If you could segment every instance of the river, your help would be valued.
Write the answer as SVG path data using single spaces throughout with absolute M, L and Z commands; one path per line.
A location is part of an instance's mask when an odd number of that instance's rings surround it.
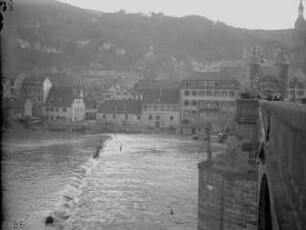
M 187 138 L 166 135 L 118 134 L 107 141 L 99 158 L 88 173 L 82 179 L 78 188 L 77 203 L 69 215 L 69 219 L 60 225 L 47 228 L 44 224 L 45 217 L 58 208 L 59 203 L 76 170 L 88 162 L 94 152 L 100 136 L 104 142 L 107 136 L 95 135 L 83 135 L 55 132 L 5 132 L 2 138 L 2 181 L 5 218 L 3 229 L 71 229 L 75 230 L 80 229 L 88 230 L 101 229 L 174 229 L 195 230 L 197 225 L 197 191 L 198 179 L 197 158 L 201 143 Z

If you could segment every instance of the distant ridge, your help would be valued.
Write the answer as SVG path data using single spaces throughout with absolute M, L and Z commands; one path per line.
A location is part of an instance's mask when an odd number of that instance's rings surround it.
M 250 50 L 255 44 L 261 48 L 266 56 L 274 55 L 274 50 L 281 46 L 281 36 L 290 38 L 291 30 L 275 31 L 255 31 L 243 29 L 238 29 L 220 22 L 214 22 L 204 17 L 197 16 L 171 17 L 153 13 L 149 16 L 138 14 L 128 14 L 123 11 L 115 13 L 105 13 L 93 10 L 83 9 L 53 0 L 20 0 L 14 2 L 14 11 L 5 15 L 4 27 L 2 32 L 3 50 L 2 54 L 4 71 L 9 74 L 13 72 L 31 72 L 38 69 L 49 70 L 57 69 L 61 70 L 68 69 L 79 71 L 97 66 L 104 70 L 108 69 L 120 71 L 134 71 L 145 77 L 164 76 L 174 76 L 187 70 L 191 62 L 204 62 L 214 60 L 221 60 L 242 59 L 244 50 Z

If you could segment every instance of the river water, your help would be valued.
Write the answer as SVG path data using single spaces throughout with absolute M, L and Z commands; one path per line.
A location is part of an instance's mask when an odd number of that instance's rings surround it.
M 40 229 L 84 229 L 88 230 L 101 229 L 174 229 L 195 230 L 197 225 L 197 193 L 198 179 L 197 158 L 201 143 L 187 138 L 166 135 L 118 134 L 108 139 L 98 160 L 91 159 L 101 135 L 82 135 L 66 133 L 30 132 L 5 132 L 2 138 L 2 176 L 4 219 L 3 229 Z M 79 180 L 79 185 L 74 187 L 77 195 L 71 195 L 75 201 L 74 206 L 70 208 L 69 219 L 54 226 L 44 226 L 45 217 L 58 209 L 68 185 L 70 185 L 77 169 L 84 166 L 92 168 Z M 107 138 L 103 136 L 103 141 Z

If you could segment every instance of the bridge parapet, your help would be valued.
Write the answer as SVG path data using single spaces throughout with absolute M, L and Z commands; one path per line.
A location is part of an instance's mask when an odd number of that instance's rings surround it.
M 261 129 L 260 135 L 262 143 L 262 147 L 258 152 L 258 156 L 260 164 L 259 169 L 259 179 L 261 183 L 259 183 L 258 220 L 258 229 L 297 229 L 306 230 L 306 109 L 305 105 L 281 102 L 272 102 L 260 101 L 259 105 Z

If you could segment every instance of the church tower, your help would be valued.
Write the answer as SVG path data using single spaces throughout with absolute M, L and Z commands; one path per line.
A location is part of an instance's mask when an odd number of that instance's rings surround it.
M 254 80 L 258 73 L 260 69 L 260 59 L 259 52 L 256 46 L 255 48 L 254 46 L 253 51 L 251 57 L 249 59 L 248 63 L 249 69 L 248 73 L 249 77 L 250 80 Z
M 302 69 L 306 72 L 305 62 L 306 60 L 306 21 L 304 17 L 304 8 L 302 0 L 300 0 L 300 3 L 298 9 L 298 17 L 295 23 L 294 36 L 295 43 L 293 53 L 293 64 L 297 67 L 301 68 Z
M 256 88 L 256 85 L 259 80 L 261 69 L 264 62 L 264 59 L 260 56 L 258 48 L 255 46 L 254 46 L 252 54 L 249 59 L 248 64 L 248 79 L 250 80 L 251 86 L 252 89 Z
M 278 77 L 280 85 L 279 85 L 281 92 L 282 96 L 285 96 L 287 91 L 288 85 L 288 81 L 289 63 L 290 65 L 289 59 L 285 53 L 284 49 L 282 47 L 278 52 L 276 56 L 275 66 L 276 64 L 278 72 Z

